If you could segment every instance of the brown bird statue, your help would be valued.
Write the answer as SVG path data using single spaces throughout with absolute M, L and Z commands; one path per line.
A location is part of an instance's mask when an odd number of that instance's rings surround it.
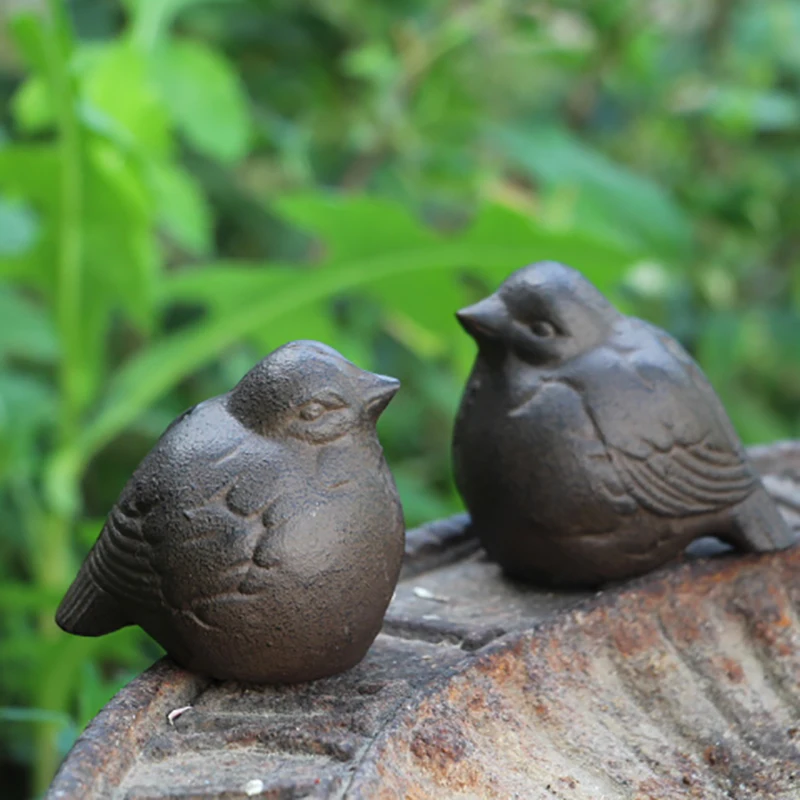
M 397 581 L 404 550 L 404 520 L 398 495 L 376 434 L 375 423 L 400 386 L 397 380 L 363 371 L 324 344 L 300 340 L 277 349 L 248 372 L 231 392 L 200 403 L 176 418 L 133 474 L 58 610 L 56 621 L 66 632 L 95 637 L 135 623 L 141 626 L 182 666 L 214 678 L 263 683 L 290 683 L 320 678 L 348 669 L 361 660 L 377 635 Z
M 621 314 L 580 272 L 558 263 L 541 261 L 514 272 L 495 293 L 456 315 L 479 348 L 463 397 L 454 430 L 453 453 L 456 483 L 470 514 L 472 527 L 493 559 L 512 577 L 553 585 L 591 586 L 644 573 L 678 556 L 694 539 L 713 535 L 743 551 L 764 552 L 791 546 L 794 537 L 757 476 L 719 399 L 696 363 L 672 337 L 647 322 Z

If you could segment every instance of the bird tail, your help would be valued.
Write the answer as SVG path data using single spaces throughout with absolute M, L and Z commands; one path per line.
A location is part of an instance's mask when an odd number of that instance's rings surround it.
M 797 540 L 792 530 L 763 485 L 759 485 L 735 510 L 736 543 L 750 551 L 757 552 L 766 552 L 785 549 L 793 545 Z
M 122 612 L 116 600 L 107 592 L 98 586 L 92 577 L 90 565 L 94 553 L 90 553 L 72 584 L 66 593 L 56 613 L 55 619 L 58 626 L 68 633 L 85 636 L 100 636 L 131 624 Z

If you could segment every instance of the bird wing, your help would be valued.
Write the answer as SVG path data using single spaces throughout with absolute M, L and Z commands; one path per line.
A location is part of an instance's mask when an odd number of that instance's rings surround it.
M 213 589 L 214 581 L 229 565 L 252 556 L 253 543 L 265 530 L 260 511 L 274 501 L 278 472 L 265 439 L 241 427 L 220 407 L 201 408 L 171 425 L 134 474 L 109 515 L 92 555 L 92 576 L 98 585 L 120 601 L 146 608 L 183 608 L 200 592 Z
M 631 325 L 612 350 L 601 355 L 607 361 L 587 383 L 589 411 L 607 447 L 609 456 L 629 494 L 643 507 L 658 515 L 679 517 L 716 511 L 741 501 L 753 490 L 757 480 L 730 421 L 713 389 L 697 365 L 676 341 L 663 332 L 639 320 L 630 320 Z
M 162 599 L 160 576 L 152 561 L 152 548 L 143 535 L 143 527 L 146 517 L 128 503 L 118 502 L 111 509 L 99 538 L 87 562 L 90 567 L 94 582 L 118 600 L 126 600 L 146 608 L 157 607 Z

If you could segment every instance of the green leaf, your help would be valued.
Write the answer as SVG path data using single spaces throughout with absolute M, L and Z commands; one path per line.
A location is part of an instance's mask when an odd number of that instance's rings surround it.
M 9 32 L 22 56 L 30 67 L 43 74 L 47 72 L 48 62 L 48 56 L 42 16 L 33 12 L 20 12 L 11 16 L 8 26 Z
M 0 196 L 0 259 L 23 255 L 35 244 L 39 228 L 38 219 L 35 213 L 28 205 L 15 201 L 7 200 Z
M 76 530 L 76 540 L 83 552 L 88 552 L 98 539 L 104 525 L 105 520 L 101 518 L 83 518 L 78 524 Z M 164 430 L 171 421 L 171 419 L 167 419 L 164 425 L 160 428 L 159 433 Z
M 56 397 L 50 386 L 38 379 L 25 373 L 4 369 L 0 374 L 0 430 L 5 430 L 14 435 L 43 422 L 52 421 L 56 405 Z
M 183 10 L 192 6 L 207 4 L 210 0 L 126 0 L 126 4 L 131 10 L 133 17 L 133 23 L 132 38 L 137 44 L 145 49 L 149 49 L 165 36 L 174 20 Z M 238 2 L 238 0 L 228 0 L 228 2 Z M 223 2 L 226 0 L 216 0 L 216 2 Z
M 261 296 L 285 289 L 304 279 L 313 279 L 315 269 L 293 267 L 274 264 L 267 265 L 259 264 L 246 266 L 236 262 L 217 262 L 200 268 L 192 268 L 171 272 L 161 282 L 159 300 L 162 305 L 179 302 L 198 304 L 215 313 L 221 311 L 233 312 L 239 305 L 251 302 L 254 296 Z
M 449 354 L 450 347 L 447 336 L 438 334 L 432 327 L 424 326 L 408 314 L 398 309 L 384 308 L 382 327 L 386 332 L 421 359 L 426 360 L 438 358 Z M 453 320 L 449 315 L 441 314 L 441 308 L 439 317 L 444 317 L 450 329 L 445 333 L 452 333 L 453 327 Z M 444 291 L 449 290 L 450 285 L 449 281 Z M 455 308 L 458 304 L 449 306 Z
M 426 246 L 440 238 L 435 233 L 413 217 L 403 205 L 384 198 L 361 194 L 355 195 L 317 192 L 280 198 L 273 205 L 279 214 L 301 229 L 324 240 L 326 260 L 339 261 L 386 253 L 396 248 L 405 250 Z
M 56 193 L 58 168 L 58 151 L 52 144 L 24 144 L 19 143 L 0 148 L 0 187 L 8 196 L 28 200 L 39 210 L 51 210 L 57 207 Z
M 432 490 L 430 484 L 419 475 L 418 464 L 417 465 L 393 467 L 393 475 L 402 501 L 406 525 L 410 528 L 428 521 L 449 516 L 459 509 L 440 494 Z
M 460 244 L 469 247 L 493 249 L 501 247 L 508 248 L 506 257 L 500 255 L 488 262 L 465 261 L 462 269 L 449 272 L 423 272 L 409 282 L 403 275 L 376 280 L 373 291 L 386 305 L 387 309 L 401 309 L 411 318 L 433 332 L 450 335 L 456 327 L 453 316 L 455 310 L 474 300 L 467 278 L 481 277 L 487 289 L 493 289 L 513 271 L 529 263 L 545 259 L 562 261 L 580 270 L 603 291 L 613 291 L 630 266 L 632 258 L 630 252 L 613 244 L 574 232 L 558 232 L 545 229 L 526 215 L 503 206 L 493 205 L 481 210 L 468 230 L 459 237 Z
M 39 724 L 44 722 L 67 726 L 71 724 L 69 716 L 65 713 L 52 711 L 44 709 L 17 707 L 0 707 L 0 720 L 11 723 L 32 723 Z
M 229 264 L 220 263 L 206 268 L 185 270 L 173 273 L 162 283 L 161 304 L 186 303 L 201 305 L 208 311 L 210 320 L 220 315 L 235 313 L 238 309 L 250 305 L 253 297 L 270 295 L 287 289 L 303 280 L 314 281 L 317 273 L 317 268 L 289 267 L 278 265 L 261 265 L 246 267 L 233 263 Z M 261 349 L 268 351 L 286 342 L 296 339 L 314 339 L 331 342 L 335 335 L 327 302 L 322 301 L 309 303 L 300 315 L 294 314 L 266 321 L 264 326 L 254 328 L 247 336 Z
M 137 161 L 106 140 L 88 136 L 79 161 L 84 206 L 79 222 L 83 248 L 81 290 L 81 313 L 73 334 L 81 344 L 81 354 L 72 365 L 77 392 L 84 404 L 91 401 L 101 377 L 105 355 L 107 326 L 115 309 L 120 309 L 144 331 L 148 331 L 153 322 L 154 287 L 158 264 L 150 198 Z M 16 145 L 0 149 L 0 190 L 5 196 L 22 200 L 38 213 L 41 223 L 38 237 L 22 256 L 0 256 L 0 275 L 12 277 L 46 291 L 51 302 L 57 303 L 55 270 L 58 237 L 65 222 L 61 204 L 59 151 L 50 145 Z
M 430 246 L 440 240 L 439 236 L 412 216 L 405 207 L 388 199 L 374 196 L 319 192 L 285 197 L 275 203 L 276 209 L 285 219 L 323 241 L 326 262 L 342 262 L 386 253 L 394 250 L 409 251 Z M 462 296 L 453 274 L 436 272 L 418 274 L 412 284 L 402 276 L 377 279 L 368 292 L 393 308 L 412 309 L 411 318 L 431 330 L 445 330 L 453 320 L 440 312 L 442 307 L 458 307 Z M 396 334 L 410 344 L 402 319 L 397 317 L 391 320 Z M 311 315 L 316 323 L 325 316 L 324 308 Z
M 0 607 L 5 615 L 12 613 L 24 613 L 50 611 L 57 605 L 61 598 L 60 591 L 48 591 L 44 588 L 26 583 L 6 580 L 0 587 Z
M 419 338 L 420 333 L 415 337 L 413 330 L 404 325 L 402 317 L 407 316 L 410 322 L 422 325 L 429 336 L 434 335 L 440 342 L 429 341 L 433 352 L 442 349 L 441 338 L 436 334 L 445 335 L 456 330 L 454 312 L 468 303 L 469 299 L 465 282 L 461 280 L 463 270 L 455 268 L 447 271 L 421 271 L 411 282 L 403 274 L 384 278 L 376 278 L 374 285 L 367 289 L 368 293 L 382 302 L 388 316 L 387 320 L 396 337 L 419 352 L 420 346 L 423 350 L 427 347 Z M 416 337 L 418 342 L 416 347 L 412 343 Z M 401 316 L 395 316 L 399 311 Z
M 502 205 L 493 205 L 485 208 L 479 213 L 470 229 L 464 236 L 464 242 L 476 246 L 489 246 L 503 243 L 527 250 L 528 256 L 524 261 L 515 263 L 508 260 L 499 260 L 481 267 L 480 271 L 493 285 L 501 282 L 513 270 L 540 260 L 554 260 L 562 262 L 580 271 L 603 292 L 613 292 L 621 278 L 626 274 L 637 252 L 618 243 L 577 230 L 551 230 L 540 225 L 528 215 Z
M 146 332 L 152 324 L 154 287 L 158 266 L 158 256 L 152 231 L 154 222 L 149 189 L 145 183 L 139 163 L 108 141 L 97 137 L 87 137 L 85 157 L 81 164 L 84 198 L 82 221 L 85 267 L 83 286 L 83 336 L 86 346 L 99 355 L 106 336 L 99 320 L 115 308 L 121 308 Z M 23 257 L 0 257 L 0 275 L 12 275 L 54 291 L 55 242 L 61 218 L 59 182 L 60 164 L 57 151 L 51 145 L 17 145 L 0 149 L 0 190 L 9 197 L 23 200 L 40 214 L 41 222 L 40 235 Z
M 151 82 L 150 63 L 142 53 L 126 42 L 117 42 L 106 45 L 102 51 L 94 52 L 86 67 L 81 86 L 82 99 L 100 111 L 116 123 L 144 152 L 160 157 L 168 155 L 172 147 L 169 117 L 157 87 Z
M 54 327 L 50 318 L 42 307 L 12 288 L 0 286 L 0 357 L 6 356 L 17 357 L 41 361 L 53 361 L 58 353 L 58 344 Z
M 21 201 L 38 214 L 41 223 L 36 241 L 22 254 L 0 254 L 0 276 L 13 277 L 27 284 L 52 289 L 56 259 L 54 234 L 60 194 L 58 181 L 59 169 L 58 150 L 51 144 L 24 145 L 16 144 L 0 148 L 0 192 L 9 200 Z
M 49 482 L 55 487 L 69 484 L 69 476 L 93 453 L 135 420 L 155 400 L 184 378 L 245 336 L 270 329 L 304 309 L 316 307 L 320 301 L 397 276 L 407 276 L 410 281 L 429 272 L 456 271 L 488 264 L 525 264 L 534 254 L 529 242 L 477 241 L 466 236 L 399 250 L 395 249 L 378 255 L 317 268 L 311 281 L 303 270 L 294 275 L 276 276 L 275 280 L 282 283 L 271 292 L 254 294 L 232 307 L 170 337 L 136 356 L 123 366 L 110 381 L 105 401 L 97 416 L 87 425 L 73 450 L 60 452 L 51 465 Z M 547 240 L 551 244 L 563 237 L 554 234 Z M 597 255 L 603 256 L 603 244 L 597 242 Z
M 153 230 L 152 207 L 139 162 L 105 139 L 87 136 L 82 161 L 83 206 L 80 227 L 83 247 L 80 316 L 75 322 L 76 351 L 80 354 L 71 360 L 71 372 L 74 388 L 74 402 L 83 409 L 92 403 L 103 380 L 108 346 L 108 330 L 114 314 L 120 311 L 144 333 L 149 333 L 154 323 L 155 284 L 159 267 L 159 256 Z
M 138 163 L 106 141 L 96 139 L 89 144 L 85 180 L 85 219 L 84 231 L 88 278 L 87 303 L 123 308 L 130 318 L 147 332 L 152 326 L 158 262 L 158 256 L 152 230 L 154 223 L 150 195 Z M 97 335 L 96 329 L 89 334 Z
M 36 133 L 51 128 L 55 122 L 54 110 L 48 85 L 42 76 L 34 74 L 26 80 L 12 98 L 11 106 L 16 124 L 23 132 L 30 134 Z
M 154 167 L 152 175 L 154 188 L 157 218 L 167 233 L 178 244 L 190 253 L 197 255 L 205 255 L 211 250 L 213 222 L 210 209 L 201 188 L 190 173 L 173 163 L 165 163 Z
M 552 127 L 531 126 L 524 128 L 494 128 L 490 130 L 490 138 L 508 160 L 534 177 L 546 187 L 572 187 L 579 192 L 579 200 L 594 214 L 623 235 L 636 235 L 642 244 L 670 255 L 685 253 L 690 244 L 691 232 L 688 220 L 681 209 L 662 187 L 612 161 L 563 129 Z
M 792 131 L 800 127 L 800 103 L 794 95 L 787 92 L 775 91 L 758 91 L 738 86 L 730 86 L 717 89 L 709 93 L 706 110 L 712 118 L 733 130 L 772 132 Z
M 793 432 L 788 422 L 773 410 L 763 398 L 740 386 L 730 392 L 724 391 L 720 392 L 721 398 L 725 404 L 735 428 L 745 444 L 755 444 L 769 442 L 773 442 L 790 437 Z
M 152 55 L 152 72 L 175 124 L 194 148 L 206 155 L 228 163 L 241 159 L 248 151 L 251 133 L 247 99 L 238 76 L 224 57 L 204 44 L 188 40 L 167 42 Z
M 467 258 L 461 268 L 450 271 L 421 271 L 409 282 L 403 274 L 375 278 L 368 290 L 389 308 L 402 310 L 413 321 L 425 327 L 429 335 L 451 333 L 454 325 L 452 313 L 468 301 L 466 283 L 460 279 L 467 270 L 480 273 L 492 286 L 501 281 L 509 272 L 530 262 L 547 258 L 562 260 L 582 270 L 604 290 L 610 288 L 624 273 L 631 261 L 631 253 L 618 245 L 570 231 L 558 232 L 545 229 L 525 215 L 502 206 L 489 206 L 481 210 L 468 231 L 456 237 L 463 244 L 492 249 L 513 246 L 508 250 L 509 256 L 486 263 Z M 408 253 L 409 260 L 449 240 L 414 219 L 403 206 L 390 200 L 363 195 L 317 193 L 284 198 L 276 204 L 277 209 L 288 221 L 321 238 L 325 246 L 325 261 L 334 263 L 397 251 Z
M 57 397 L 49 385 L 30 375 L 14 370 L 0 369 L 0 476 L 5 476 L 12 469 L 17 477 L 38 465 L 39 454 L 35 446 L 36 437 L 45 429 L 52 425 L 57 415 Z
M 344 346 L 333 322 L 331 311 L 331 298 L 325 298 L 315 303 L 310 303 L 298 314 L 275 317 L 256 329 L 247 337 L 265 354 L 288 342 L 301 339 L 321 341 L 332 344 L 338 344 L 340 348 L 351 360 L 358 361 L 358 357 Z

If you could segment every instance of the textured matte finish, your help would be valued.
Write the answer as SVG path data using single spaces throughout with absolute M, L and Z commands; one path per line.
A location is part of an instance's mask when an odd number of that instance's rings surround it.
M 579 272 L 555 262 L 541 262 L 514 272 L 493 295 L 457 313 L 459 321 L 478 344 L 478 355 L 455 424 L 453 451 L 456 482 L 470 513 L 474 530 L 490 555 L 512 576 L 540 583 L 591 586 L 644 573 L 672 559 L 696 538 L 712 534 L 745 551 L 768 551 L 788 547 L 793 539 L 752 467 L 718 398 L 699 368 L 675 340 L 656 327 L 618 312 Z
M 305 681 L 340 672 L 360 661 L 379 631 L 398 578 L 404 547 L 404 526 L 400 502 L 375 431 L 376 420 L 400 386 L 397 380 L 360 370 L 329 347 L 315 342 L 294 342 L 281 347 L 255 366 L 230 393 L 200 403 L 175 420 L 130 479 L 57 613 L 57 624 L 70 633 L 97 636 L 130 624 L 140 624 L 180 665 L 215 678 L 267 683 Z
M 305 685 L 255 687 L 207 681 L 164 660 L 128 685 L 96 717 L 69 753 L 46 800 L 181 800 L 325 798 L 591 800 L 791 800 L 797 800 L 800 783 L 800 681 L 800 549 L 765 555 L 691 559 L 601 593 L 542 591 L 509 579 L 474 546 L 468 554 L 461 519 L 439 521 L 408 532 L 404 568 L 382 632 L 361 664 L 343 674 Z M 800 527 L 800 442 L 749 449 L 754 464 L 789 523 Z

